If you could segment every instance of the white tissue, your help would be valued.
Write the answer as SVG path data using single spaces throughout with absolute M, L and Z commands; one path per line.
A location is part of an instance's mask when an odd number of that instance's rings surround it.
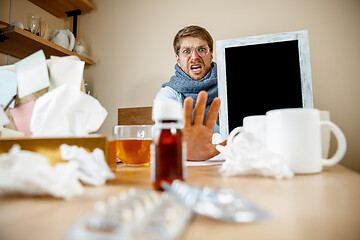
M 74 88 L 67 84 L 65 84 L 45 94 L 36 100 L 33 111 L 30 125 L 30 129 L 33 135 L 31 136 L 83 136 L 98 130 L 104 121 L 107 115 L 107 111 L 102 107 L 98 100 Z
M 54 166 L 50 165 L 46 157 L 40 154 L 31 151 L 21 150 L 19 145 L 14 145 L 9 151 L 9 153 L 1 154 L 0 157 L 0 195 L 12 193 L 21 193 L 25 195 L 35 196 L 40 195 L 52 195 L 55 197 L 69 199 L 83 193 L 83 188 L 77 177 L 78 164 L 74 163 L 59 163 Z
M 274 153 L 270 152 L 260 140 L 255 138 L 255 136 L 251 133 L 245 132 L 241 132 L 230 142 L 228 142 L 226 146 L 217 145 L 215 148 L 225 156 L 225 161 L 222 165 L 220 171 L 224 173 L 225 176 L 246 175 L 257 175 L 267 177 L 275 177 L 276 179 L 291 178 L 295 175 L 289 168 L 282 158 L 282 157 Z
M 71 163 L 72 162 L 76 162 L 79 166 L 77 174 L 78 178 L 84 183 L 91 185 L 98 186 L 105 184 L 106 180 L 110 180 L 115 178 L 115 176 L 108 166 L 105 160 L 104 154 L 102 150 L 98 148 L 94 149 L 92 153 L 87 152 L 84 148 L 75 146 L 70 146 L 66 144 L 62 144 L 60 147 L 61 157 L 63 160 L 67 160 Z
M 49 91 L 54 89 L 65 84 L 69 84 L 69 85 L 77 90 L 81 90 L 81 83 L 83 80 L 83 74 L 85 62 L 80 60 L 77 56 L 71 56 L 61 57 L 51 56 L 51 58 L 47 65 L 49 70 L 50 78 L 50 84 Z

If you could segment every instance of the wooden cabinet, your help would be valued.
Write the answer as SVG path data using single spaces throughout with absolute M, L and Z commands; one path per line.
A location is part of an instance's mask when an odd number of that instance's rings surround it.
M 60 46 L 27 31 L 15 26 L 10 26 L 8 27 L 0 28 L 0 52 L 6 54 L 22 59 L 35 52 L 42 49 L 47 59 L 52 55 L 61 56 L 76 55 L 89 66 L 94 63 L 89 59 L 79 55 Z M 79 10 L 83 13 L 91 11 L 94 7 L 92 3 L 87 0 L 54 0 L 50 1 L 46 0 L 28 0 L 57 17 L 66 17 L 68 12 Z

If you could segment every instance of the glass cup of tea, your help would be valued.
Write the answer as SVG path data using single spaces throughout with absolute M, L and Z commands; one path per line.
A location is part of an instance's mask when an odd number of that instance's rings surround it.
M 129 166 L 148 166 L 150 162 L 150 146 L 153 140 L 152 135 L 152 125 L 119 125 L 114 127 L 114 134 L 116 145 L 116 155 L 118 160 Z

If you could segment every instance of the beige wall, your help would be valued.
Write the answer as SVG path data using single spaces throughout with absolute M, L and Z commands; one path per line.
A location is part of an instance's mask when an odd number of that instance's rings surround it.
M 79 18 L 79 36 L 87 42 L 90 53 L 98 61 L 84 72 L 92 95 L 96 97 L 109 112 L 108 118 L 100 130 L 102 134 L 110 135 L 112 126 L 117 125 L 117 107 L 150 106 L 162 83 L 168 81 L 174 71 L 175 58 L 172 48 L 173 37 L 178 30 L 186 25 L 197 24 L 207 28 L 215 40 L 302 30 L 308 30 L 309 35 L 314 103 L 316 108 L 330 111 L 332 120 L 343 129 L 348 141 L 348 151 L 342 163 L 360 172 L 360 93 L 360 26 L 360 0 L 352 0 L 238 0 L 177 1 L 171 0 L 108 0 L 104 1 L 92 0 L 96 7 L 94 11 Z

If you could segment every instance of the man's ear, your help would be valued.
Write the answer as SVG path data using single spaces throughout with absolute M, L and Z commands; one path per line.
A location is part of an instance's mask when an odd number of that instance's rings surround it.
M 179 63 L 180 59 L 179 61 L 179 56 L 180 55 L 176 54 L 176 58 L 178 65 Z

